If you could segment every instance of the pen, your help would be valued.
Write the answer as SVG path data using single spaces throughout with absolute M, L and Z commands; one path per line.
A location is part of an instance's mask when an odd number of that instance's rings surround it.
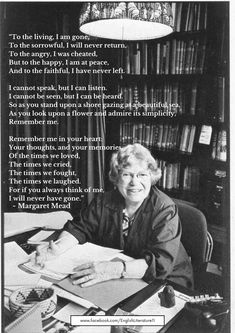
M 49 245 L 50 242 L 48 241 L 34 241 L 29 243 L 32 245 Z M 54 242 L 53 240 L 54 244 L 56 244 L 60 243 L 62 239 L 63 239 L 67 237 L 62 237 L 60 238 L 55 241 Z
M 191 301 L 192 297 L 179 293 L 178 292 L 175 296 L 185 301 Z
M 41 250 L 45 248 L 49 245 L 50 242 L 46 241 L 41 241 L 43 242 L 38 241 L 40 242 L 35 242 L 35 245 L 39 245 L 41 244 L 46 246 L 42 247 L 41 248 L 40 250 Z M 25 263 L 31 262 L 32 258 L 34 258 L 36 253 L 36 251 L 34 251 L 29 255 L 29 259 L 23 264 L 27 264 Z M 60 238 L 55 241 L 54 240 L 54 244 L 56 244 L 60 243 L 62 239 L 66 238 L 65 236 Z

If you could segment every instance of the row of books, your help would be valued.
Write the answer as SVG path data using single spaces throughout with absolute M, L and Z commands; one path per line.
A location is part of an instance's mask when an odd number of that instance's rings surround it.
M 227 134 L 226 130 L 219 130 L 214 132 L 212 136 L 212 159 L 226 162 L 227 160 Z
M 158 160 L 157 158 L 158 165 L 162 172 L 162 176 L 157 185 L 164 190 L 177 190 L 181 189 L 186 191 L 195 192 L 195 193 L 199 192 L 200 176 L 200 171 L 198 167 L 192 166 L 184 166 L 182 178 L 180 177 L 181 167 L 181 163 L 169 163 L 163 160 Z
M 207 3 L 199 2 L 178 2 L 172 4 L 172 8 L 173 12 L 174 20 L 175 31 L 179 32 L 182 31 L 197 31 L 206 30 L 207 28 L 207 15 L 208 7 Z
M 182 189 L 188 191 L 195 192 L 199 192 L 200 176 L 200 169 L 194 166 L 186 166 L 184 170 L 183 179 Z
M 195 140 L 196 126 L 194 125 L 184 125 L 182 130 L 180 142 L 179 149 L 182 152 L 189 153 L 191 154 L 193 150 L 194 138 Z
M 124 145 L 132 143 L 139 143 L 149 148 L 155 147 L 159 150 L 167 151 L 178 150 L 183 153 L 192 154 L 193 148 L 196 130 L 196 125 L 184 125 L 180 128 L 179 124 L 174 125 L 166 123 L 162 124 L 135 123 L 127 121 L 120 122 L 120 145 Z
M 124 53 L 119 65 L 124 68 L 126 74 L 155 74 L 159 75 L 164 74 L 201 74 L 205 72 L 206 41 L 205 35 L 203 38 L 197 38 L 186 40 L 182 40 L 174 39 L 166 41 L 158 42 L 154 44 L 150 44 L 146 42 L 138 42 L 129 44 L 126 49 L 123 50 Z
M 157 159 L 158 165 L 162 172 L 162 176 L 159 181 L 158 184 L 158 186 L 164 190 L 164 189 L 169 190 L 174 190 L 172 189 L 178 190 L 180 187 L 180 163 L 167 163 L 166 161 Z
M 178 114 L 203 115 L 206 108 L 206 99 L 204 95 L 203 88 L 199 83 L 198 80 L 193 80 L 189 82 L 182 81 L 178 82 L 165 82 L 160 85 L 162 86 L 157 86 L 150 84 L 144 83 L 140 86 L 134 83 L 124 86 L 119 86 L 119 93 L 121 93 L 122 99 L 126 110 L 141 109 L 148 111 L 153 111 L 163 109 L 175 112 Z

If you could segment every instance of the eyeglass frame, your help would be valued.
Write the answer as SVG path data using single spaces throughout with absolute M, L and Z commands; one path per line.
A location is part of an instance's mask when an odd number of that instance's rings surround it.
M 147 177 L 151 177 L 151 175 L 150 171 L 134 173 L 126 172 L 122 170 L 120 170 L 119 174 L 121 177 L 123 181 L 127 182 L 133 180 L 133 179 L 135 175 L 137 179 L 141 181 L 145 181 L 149 178 Z M 126 173 L 128 178 L 123 177 L 123 173 Z

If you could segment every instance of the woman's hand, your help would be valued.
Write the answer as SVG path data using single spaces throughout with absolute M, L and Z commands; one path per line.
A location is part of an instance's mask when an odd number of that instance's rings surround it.
M 36 251 L 36 253 L 34 257 L 32 257 L 32 262 L 33 260 L 34 264 L 40 266 L 42 269 L 44 266 L 46 261 L 49 261 L 55 259 L 61 252 L 59 245 L 56 245 L 55 242 L 51 241 L 50 241 L 48 245 L 43 245 L 37 246 Z
M 78 244 L 78 240 L 72 235 L 66 231 L 63 231 L 55 242 L 51 241 L 46 245 L 41 245 L 36 248 L 36 255 L 31 258 L 31 262 L 42 267 L 42 269 L 45 265 L 45 262 L 48 261 L 55 259 L 58 256 L 69 249 Z
M 79 284 L 81 287 L 85 287 L 93 285 L 100 282 L 109 280 L 114 279 L 119 279 L 123 270 L 123 263 L 119 261 L 113 262 L 105 261 L 101 261 L 103 262 L 93 262 L 77 266 L 74 270 L 74 274 L 71 275 L 71 279 L 73 280 L 73 284 L 75 285 Z

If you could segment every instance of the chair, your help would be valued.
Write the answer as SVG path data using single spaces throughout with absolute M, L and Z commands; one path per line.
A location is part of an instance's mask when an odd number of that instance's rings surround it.
M 185 202 L 180 200 L 174 199 L 175 202 L 178 208 L 178 212 L 182 227 L 182 235 L 181 240 L 187 252 L 191 259 L 194 269 L 211 259 L 209 255 L 212 251 L 212 244 L 209 244 L 208 239 L 207 223 L 206 219 L 204 215 L 201 211 Z M 212 239 L 211 237 L 208 238 Z
M 207 223 L 206 219 L 204 215 L 201 211 L 184 201 L 176 199 L 173 199 L 176 204 L 178 208 L 178 212 L 182 227 L 182 233 L 181 240 L 188 254 L 191 259 L 192 264 L 194 273 L 195 289 L 199 291 L 212 293 L 213 292 L 222 292 L 222 283 L 221 278 L 215 274 L 211 274 L 208 270 L 208 266 L 209 267 L 213 249 L 213 240 L 210 234 L 207 229 Z

